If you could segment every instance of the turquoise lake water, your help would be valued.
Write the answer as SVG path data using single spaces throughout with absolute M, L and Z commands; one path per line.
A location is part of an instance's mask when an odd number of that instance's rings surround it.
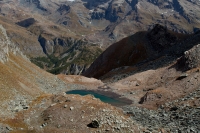
M 123 101 L 118 100 L 104 95 L 102 95 L 92 91 L 82 90 L 74 90 L 66 92 L 68 94 L 77 94 L 82 96 L 89 95 L 93 95 L 94 97 L 99 99 L 103 102 L 108 103 L 115 106 L 120 106 L 127 105 L 127 103 Z

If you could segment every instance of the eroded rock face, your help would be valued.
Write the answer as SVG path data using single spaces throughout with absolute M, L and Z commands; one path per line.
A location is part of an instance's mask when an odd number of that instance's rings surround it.
M 70 6 L 68 5 L 60 5 L 60 7 L 56 10 L 62 15 L 64 13 L 69 13 L 70 11 Z
M 18 25 L 26 28 L 30 26 L 36 22 L 37 21 L 33 18 L 29 18 L 27 19 L 26 19 L 17 23 Z
M 44 37 L 40 36 L 38 40 L 39 41 L 44 53 L 47 54 L 52 54 L 53 53 L 53 49 L 54 43 L 52 40 L 46 40 Z
M 4 26 L 0 25 L 0 62 L 4 62 L 8 60 L 8 45 L 10 42 L 8 39 L 7 35 L 6 34 L 6 30 L 2 27 Z
M 144 102 L 153 101 L 161 98 L 163 96 L 161 94 L 151 93 L 148 92 L 140 99 L 139 104 L 143 104 Z
M 87 2 L 85 6 L 89 9 L 95 8 L 96 7 L 100 5 L 101 4 L 105 4 L 111 0 L 84 0 Z
M 37 8 L 43 11 L 47 11 L 47 9 L 41 4 L 45 2 L 42 0 L 21 0 L 22 3 L 27 3 L 31 5 L 32 4 L 36 5 Z
M 87 66 L 80 66 L 76 64 L 72 64 L 70 68 L 70 73 L 76 75 L 80 75 L 81 73 L 85 71 L 86 67 Z
M 167 28 L 158 24 L 156 24 L 154 28 L 149 32 L 147 36 L 149 40 L 149 41 L 152 46 L 156 51 L 160 51 L 164 50 L 164 49 L 169 47 L 175 44 L 177 40 L 177 38 L 168 32 Z
M 184 54 L 181 58 L 178 63 L 179 67 L 182 68 L 186 69 L 186 70 L 198 67 L 200 66 L 200 44 L 199 44 L 195 46 L 191 49 L 185 52 L 184 53 Z
M 27 59 L 26 56 L 24 56 L 21 52 L 19 48 L 12 43 L 7 35 L 5 28 L 1 25 L 0 26 L 0 62 L 4 63 L 4 62 L 8 61 L 9 53 L 10 52 L 14 53 L 15 54 L 19 54 L 23 57 Z

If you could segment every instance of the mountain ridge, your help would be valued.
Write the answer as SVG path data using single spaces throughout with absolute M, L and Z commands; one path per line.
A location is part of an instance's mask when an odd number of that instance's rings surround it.
M 71 56 L 73 59 L 80 51 L 85 52 L 78 55 L 87 55 L 82 59 L 77 55 L 78 62 L 84 64 L 90 59 L 95 60 L 94 56 L 101 48 L 96 51 L 91 47 L 100 48 L 99 44 L 91 44 L 90 52 L 82 46 L 87 46 L 90 44 L 73 44 L 69 47 L 69 41 L 76 43 L 79 42 L 88 42 L 83 38 L 79 38 L 80 36 L 73 34 L 61 26 L 41 16 L 45 12 L 45 16 L 51 11 L 48 7 L 43 5 L 47 0 L 38 0 L 43 7 L 49 10 L 45 11 L 40 10 L 41 15 L 32 13 L 33 17 L 26 14 L 18 18 L 9 18 L 12 13 L 10 9 L 4 7 L 3 12 L 8 11 L 5 16 L 1 16 L 0 22 L 4 26 L 0 28 L 0 59 L 2 59 L 0 73 L 0 132 L 35 132 L 39 133 L 48 132 L 119 132 L 178 132 L 198 132 L 199 130 L 199 122 L 200 92 L 199 88 L 200 72 L 199 52 L 200 36 L 199 32 L 192 34 L 187 34 L 177 33 L 167 29 L 166 26 L 156 25 L 151 30 L 138 32 L 112 45 L 100 55 L 91 67 L 88 72 L 89 77 L 95 74 L 100 80 L 95 79 L 77 75 L 53 75 L 46 72 L 33 64 L 21 54 L 21 50 L 28 53 L 31 51 L 34 55 L 35 51 L 41 54 L 36 61 L 53 65 L 55 61 L 58 66 L 67 60 L 58 57 L 63 56 L 68 56 L 63 51 L 72 51 Z M 120 108 L 104 103 L 92 96 L 85 96 L 69 95 L 65 93 L 70 90 L 78 90 L 91 91 L 106 96 L 113 95 L 128 100 L 130 104 Z M 27 18 L 33 18 L 37 21 L 28 25 L 19 26 L 16 22 L 26 22 Z M 70 68 L 72 72 L 78 73 L 84 69 L 76 70 L 80 67 L 72 63 Z M 38 41 L 39 37 L 45 40 L 43 49 Z M 111 32 L 119 22 L 106 29 Z M 110 35 L 109 37 L 115 38 L 114 32 Z M 46 49 L 46 57 L 42 50 Z M 37 11 L 37 7 L 33 6 L 32 8 Z M 35 42 L 35 46 L 31 47 L 32 43 Z M 50 58 L 52 62 L 46 62 Z M 29 45 L 31 49 L 26 49 Z M 49 56 L 50 52 L 54 54 Z M 73 12 L 71 9 L 69 14 Z M 73 54 L 74 50 L 77 54 Z M 141 18 L 136 18 L 140 21 Z M 1 1 L 0 3 L 6 3 Z
M 152 30 L 144 32 L 139 32 L 116 43 L 112 45 L 99 56 L 87 70 L 82 74 L 85 76 L 99 78 L 108 72 L 119 67 L 128 66 L 133 66 L 141 63 L 145 61 L 150 61 L 163 56 L 174 56 L 178 57 L 185 51 L 195 45 L 198 41 L 197 37 L 196 39 L 196 43 L 192 45 L 189 43 L 185 43 L 184 45 L 185 40 L 189 40 L 191 36 L 196 36 L 194 35 L 188 35 L 176 33 L 171 31 L 167 30 L 167 28 L 160 25 L 156 24 Z M 97 65 L 101 63 L 101 66 Z M 183 48 L 178 48 L 181 47 Z
M 32 61 L 41 67 L 55 74 L 61 73 L 72 74 L 81 74 L 83 69 L 87 69 L 95 59 L 95 58 L 89 62 L 85 61 L 76 63 L 77 57 L 72 61 L 66 60 L 65 68 L 56 66 L 56 62 L 51 62 L 52 58 L 48 56 L 52 56 L 59 57 L 57 61 L 65 60 L 62 56 L 62 51 L 67 48 L 62 46 L 62 41 L 56 41 L 56 38 L 63 40 L 67 38 L 72 38 L 75 40 L 84 40 L 87 44 L 88 49 L 86 54 L 97 53 L 96 57 L 112 44 L 139 31 L 149 31 L 157 23 L 158 23 L 171 30 L 181 33 L 192 33 L 200 28 L 199 21 L 200 16 L 199 12 L 199 1 L 185 1 L 187 0 L 179 1 L 175 0 L 171 1 L 167 1 L 161 0 L 162 1 L 138 0 L 115 0 L 111 1 L 105 0 L 101 1 L 89 0 L 83 0 L 67 1 L 61 0 L 57 1 L 43 0 L 32 1 L 20 0 L 11 0 L 9 1 L 1 1 L 0 6 L 1 22 L 8 31 L 8 35 L 27 57 L 31 58 Z M 50 42 L 45 44 L 46 48 L 42 47 L 45 45 L 40 40 L 41 36 L 45 38 L 46 42 Z M 80 57 L 79 51 L 73 50 L 65 54 L 72 54 L 76 53 Z M 37 59 L 44 58 L 52 63 L 43 62 Z M 47 48 L 52 52 L 47 51 L 48 55 L 44 53 Z M 85 55 L 84 60 L 88 59 Z M 91 47 L 91 44 L 96 45 Z M 83 51 L 86 48 L 82 47 Z M 81 68 L 80 70 L 75 68 Z M 74 71 L 80 71 L 75 73 Z

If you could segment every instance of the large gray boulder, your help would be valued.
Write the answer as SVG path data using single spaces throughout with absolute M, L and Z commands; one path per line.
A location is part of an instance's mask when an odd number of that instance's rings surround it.
M 178 62 L 179 68 L 184 68 L 182 69 L 188 70 L 194 68 L 200 67 L 200 44 L 199 44 L 195 46 L 189 50 L 184 52 L 184 54 L 180 59 Z

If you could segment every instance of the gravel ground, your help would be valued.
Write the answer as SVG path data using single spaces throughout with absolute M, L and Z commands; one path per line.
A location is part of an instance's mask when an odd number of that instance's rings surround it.
M 163 128 L 167 131 L 175 133 L 180 133 L 184 132 L 191 133 L 199 133 L 200 131 L 200 88 L 195 91 L 189 94 L 184 97 L 174 101 L 166 103 L 165 104 L 160 106 L 157 111 L 151 110 L 147 110 L 149 109 L 128 106 L 124 107 L 124 111 L 129 114 L 131 114 L 131 118 L 138 123 L 145 127 L 146 127 L 146 132 L 153 132 L 158 131 L 159 128 Z

